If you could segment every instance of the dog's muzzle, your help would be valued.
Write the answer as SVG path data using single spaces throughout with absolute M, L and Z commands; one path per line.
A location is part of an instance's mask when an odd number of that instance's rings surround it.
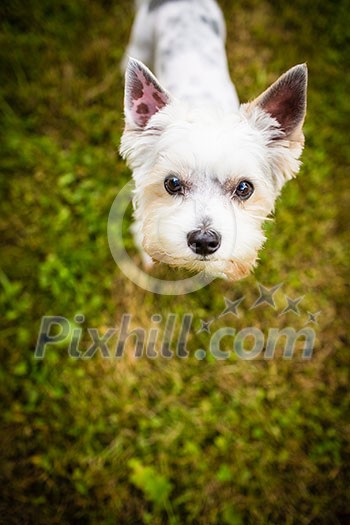
M 187 241 L 188 245 L 194 253 L 204 256 L 210 255 L 216 252 L 219 248 L 221 244 L 221 235 L 217 231 L 213 230 L 194 230 L 189 232 L 187 236 Z

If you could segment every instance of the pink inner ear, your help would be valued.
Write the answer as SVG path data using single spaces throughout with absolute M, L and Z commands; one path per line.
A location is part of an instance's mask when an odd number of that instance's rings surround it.
M 167 94 L 161 87 L 153 76 L 136 61 L 132 61 L 129 66 L 127 74 L 126 97 L 126 102 L 134 122 L 138 126 L 144 128 L 152 116 L 169 102 L 169 98 Z
M 297 124 L 300 119 L 300 115 L 303 110 L 302 104 L 302 100 L 299 93 L 288 86 L 287 86 L 282 90 L 273 98 L 266 102 L 264 109 L 274 117 L 280 124 L 282 129 L 288 134 Z
M 307 70 L 305 65 L 299 65 L 292 68 L 279 78 L 260 98 L 259 104 L 262 108 L 279 122 L 281 129 L 285 132 L 286 136 L 290 136 L 303 122 L 305 115 L 306 105 Z

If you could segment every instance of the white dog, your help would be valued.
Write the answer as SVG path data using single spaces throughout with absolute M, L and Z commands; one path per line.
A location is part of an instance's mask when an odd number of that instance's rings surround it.
M 307 65 L 298 65 L 290 69 L 253 102 L 241 105 L 229 76 L 225 48 L 225 25 L 221 11 L 214 0 L 148 0 L 140 3 L 127 52 L 130 57 L 126 68 L 125 105 L 125 128 L 121 143 L 121 152 L 133 171 L 135 186 L 135 239 L 152 260 L 164 262 L 170 265 L 227 277 L 235 280 L 247 275 L 256 262 L 257 254 L 265 239 L 262 229 L 263 222 L 272 211 L 283 184 L 298 172 L 304 141 L 302 130 L 306 109 Z M 157 79 L 144 64 L 156 71 Z

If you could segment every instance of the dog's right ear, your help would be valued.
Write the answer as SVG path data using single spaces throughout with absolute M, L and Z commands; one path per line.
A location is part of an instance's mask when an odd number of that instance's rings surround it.
M 152 116 L 170 102 L 170 96 L 166 90 L 161 87 L 157 79 L 143 63 L 130 57 L 127 67 L 125 77 L 125 89 L 124 108 L 127 127 L 131 129 L 144 129 Z

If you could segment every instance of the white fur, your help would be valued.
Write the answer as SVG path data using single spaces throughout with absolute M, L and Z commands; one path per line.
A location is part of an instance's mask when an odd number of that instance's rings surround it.
M 273 210 L 275 201 L 285 181 L 291 178 L 299 169 L 299 158 L 303 145 L 301 127 L 304 115 L 300 116 L 292 132 L 284 133 L 279 122 L 260 105 L 261 99 L 238 107 L 235 89 L 229 79 L 224 48 L 224 23 L 217 5 L 212 0 L 169 2 L 150 12 L 146 2 L 142 4 L 136 20 L 128 50 L 135 54 L 142 48 L 141 58 L 145 60 L 153 54 L 156 68 L 161 69 L 158 77 L 170 93 L 168 103 L 152 115 L 145 126 L 136 125 L 129 102 L 130 92 L 126 90 L 126 125 L 120 149 L 132 170 L 135 183 L 134 202 L 136 221 L 134 227 L 135 239 L 152 259 L 196 271 L 204 270 L 210 274 L 225 275 L 231 279 L 238 279 L 247 274 L 256 262 L 257 254 L 265 239 L 262 230 L 262 222 Z M 213 30 L 205 35 L 201 46 L 195 46 L 192 52 L 185 44 L 167 60 L 162 54 L 172 31 L 171 20 L 183 16 L 186 36 L 190 22 L 203 16 L 203 8 L 210 20 L 216 20 L 221 34 Z M 221 247 L 211 255 L 201 258 L 191 250 L 187 242 L 187 233 L 203 227 L 208 220 L 211 227 L 221 234 Z M 184 196 L 170 195 L 164 190 L 164 179 L 170 173 L 175 174 L 191 188 Z M 246 201 L 240 201 L 227 190 L 227 185 L 234 186 L 244 179 L 254 184 L 254 194 Z M 212 55 L 213 49 L 218 62 L 209 69 L 207 57 Z M 144 66 L 131 60 L 127 75 L 133 75 L 133 68 Z M 181 26 L 173 34 L 174 46 L 181 35 Z M 187 82 L 188 71 L 193 72 L 194 82 Z M 197 33 L 205 32 L 206 28 L 200 26 Z M 165 59 L 167 67 L 159 68 Z M 148 22 L 147 28 L 140 23 Z

